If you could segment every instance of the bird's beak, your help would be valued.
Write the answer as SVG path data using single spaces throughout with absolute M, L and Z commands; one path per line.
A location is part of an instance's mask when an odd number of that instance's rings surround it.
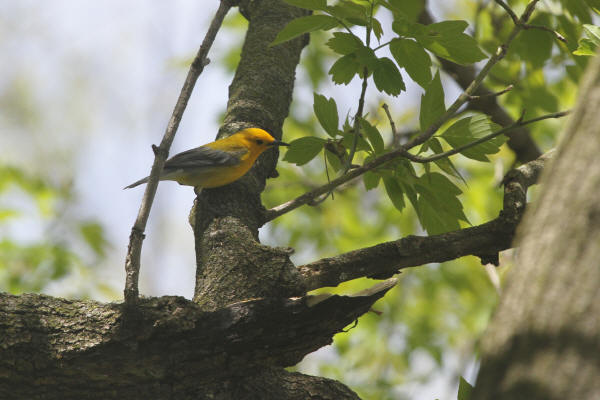
M 268 144 L 271 146 L 289 146 L 289 144 L 282 141 L 276 140 Z

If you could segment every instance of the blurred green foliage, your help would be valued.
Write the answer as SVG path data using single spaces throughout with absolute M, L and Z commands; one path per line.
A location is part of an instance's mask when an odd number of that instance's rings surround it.
M 67 211 L 76 201 L 70 185 L 54 185 L 49 178 L 29 173 L 12 166 L 0 165 L 0 291 L 5 291 L 15 294 L 26 292 L 44 292 L 49 286 L 75 274 L 87 274 L 90 268 L 99 263 L 105 258 L 108 245 L 102 226 L 96 221 L 74 218 Z M 88 297 L 87 284 L 81 287 L 65 288 L 63 293 L 81 297 Z M 102 289 L 102 284 L 98 282 L 97 287 Z M 107 286 L 102 290 L 111 291 Z

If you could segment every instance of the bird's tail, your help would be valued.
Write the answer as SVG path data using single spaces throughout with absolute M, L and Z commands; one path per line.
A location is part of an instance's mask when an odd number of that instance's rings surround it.
M 145 177 L 145 178 L 139 180 L 123 188 L 123 189 L 127 189 L 135 187 L 144 183 L 147 183 L 149 177 Z

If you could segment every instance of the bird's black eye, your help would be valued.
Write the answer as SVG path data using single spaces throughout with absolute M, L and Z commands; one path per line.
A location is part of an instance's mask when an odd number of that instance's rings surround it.
M 256 143 L 260 145 L 264 144 L 263 143 L 263 140 L 258 139 L 257 141 L 256 139 Z

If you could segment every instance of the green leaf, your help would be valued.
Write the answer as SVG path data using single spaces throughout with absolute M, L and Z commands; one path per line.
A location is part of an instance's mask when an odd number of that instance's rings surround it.
M 581 22 L 588 23 L 592 22 L 592 19 L 590 15 L 590 8 L 588 8 L 584 1 L 578 0 L 561 0 L 562 6 L 567 9 L 570 14 L 578 18 Z
M 327 12 L 336 17 L 341 19 L 350 20 L 356 20 L 360 21 L 360 25 L 366 25 L 367 17 L 367 9 L 361 5 L 350 1 L 339 1 L 336 5 L 327 7 Z
M 360 65 L 353 54 L 342 57 L 335 62 L 330 69 L 328 73 L 332 76 L 333 82 L 337 84 L 343 84 L 347 85 L 360 70 Z
M 583 25 L 585 31 L 588 38 L 583 38 L 579 39 L 578 43 L 578 47 L 573 53 L 574 55 L 585 56 L 594 56 L 597 51 L 597 47 L 600 46 L 600 27 L 593 25 L 587 24 Z
M 334 51 L 340 54 L 345 55 L 351 54 L 363 46 L 361 40 L 356 36 L 349 33 L 341 32 L 334 32 L 333 37 L 328 40 L 326 44 L 329 47 Z
M 338 132 L 338 125 L 339 123 L 337 107 L 334 99 L 332 98 L 327 99 L 325 96 L 314 93 L 314 99 L 313 108 L 319 122 L 323 128 L 331 137 L 335 137 Z
M 431 24 L 426 26 L 424 34 L 418 33 L 414 36 L 421 45 L 433 52 L 440 57 L 462 65 L 468 65 L 486 58 L 485 54 L 481 51 L 475 39 L 463 32 L 468 25 L 466 21 L 442 21 L 442 22 Z
M 389 0 L 390 10 L 396 13 L 400 13 L 408 19 L 412 21 L 416 20 L 418 16 L 422 11 L 424 7 L 424 2 L 421 0 Z M 385 2 L 383 5 L 386 6 Z
M 574 51 L 573 52 L 574 55 L 583 56 L 594 56 L 596 53 L 596 47 L 595 43 L 591 40 L 586 38 L 583 38 L 579 40 L 578 44 L 578 48 Z
M 297 7 L 316 11 L 319 10 L 325 10 L 327 7 L 327 0 L 283 0 L 287 3 L 293 6 Z
M 594 25 L 588 24 L 584 24 L 583 27 L 585 31 L 589 38 L 593 41 L 595 45 L 599 46 L 600 44 L 600 27 Z
M 325 15 L 309 15 L 311 16 L 306 16 L 295 19 L 288 23 L 279 33 L 273 42 L 269 46 L 271 47 L 292 39 L 303 34 L 318 30 L 328 30 L 338 26 L 338 21 L 333 17 Z
M 468 184 L 464 178 L 456 168 L 453 164 L 448 157 L 447 157 L 434 161 L 434 162 L 440 169 L 449 175 L 461 180 L 463 183 Z M 435 154 L 439 154 L 443 152 L 442 145 L 437 137 L 434 137 L 429 140 L 426 143 L 429 147 Z
M 380 175 L 371 171 L 367 171 L 363 176 L 363 182 L 367 191 L 371 190 L 377 187 L 378 186 L 381 179 Z
M 323 139 L 315 137 L 302 137 L 291 142 L 287 152 L 283 160 L 299 165 L 303 165 L 315 158 L 322 149 L 326 141 Z
M 85 222 L 80 225 L 79 229 L 81 234 L 85 241 L 96 254 L 97 255 L 103 257 L 105 254 L 105 248 L 107 243 L 102 226 L 96 222 Z
M 378 59 L 372 49 L 366 46 L 361 46 L 355 53 L 357 60 L 361 65 L 361 67 L 367 67 L 371 72 L 378 67 Z M 362 73 L 362 68 L 358 71 Z
M 459 120 L 454 123 L 439 136 L 445 140 L 451 147 L 456 148 L 471 143 L 475 140 L 490 134 L 499 129 L 498 125 L 490 121 L 488 116 L 481 114 L 477 114 Z M 500 147 L 507 138 L 501 135 L 490 140 L 461 152 L 465 156 L 472 159 L 480 161 L 488 161 L 487 154 L 493 154 L 498 152 Z
M 378 40 L 380 40 L 383 34 L 383 30 L 381 24 L 377 19 L 373 18 L 371 19 L 373 32 L 374 33 Z
M 421 97 L 421 106 L 419 118 L 421 130 L 424 130 L 437 121 L 445 112 L 444 93 L 438 70 L 435 76 L 425 88 L 425 92 Z
M 468 221 L 464 214 L 462 205 L 457 197 L 463 192 L 445 176 L 436 172 L 432 172 L 419 177 L 415 187 L 419 195 L 418 203 L 419 215 L 420 220 L 423 227 L 430 234 L 438 234 L 459 229 L 460 227 L 459 220 Z
M 398 69 L 393 61 L 386 57 L 378 58 L 378 63 L 373 73 L 373 79 L 378 90 L 393 96 L 399 95 L 406 88 L 399 70 Z
M 373 150 L 369 143 L 365 139 L 360 133 L 357 138 L 357 144 L 356 151 L 363 151 L 372 152 Z M 343 146 L 347 149 L 351 149 L 354 141 L 355 134 L 350 131 L 341 133 L 343 137 L 342 142 Z
M 597 14 L 600 14 L 600 0 L 585 0 L 585 1 L 589 7 L 593 9 Z
M 395 178 L 391 177 L 384 177 L 383 180 L 387 195 L 392 202 L 395 208 L 401 211 L 405 208 L 404 193 L 403 195 L 402 189 L 398 182 Z
M 429 56 L 422 46 L 413 40 L 399 38 L 393 40 L 390 44 L 390 50 L 393 56 L 399 65 L 404 68 L 411 78 L 423 88 L 432 80 L 431 71 L 431 60 Z
M 370 124 L 366 119 L 360 118 L 360 124 L 361 130 L 365 135 L 368 139 L 377 155 L 381 154 L 384 150 L 385 145 L 381 134 L 376 127 Z
M 343 164 L 339 157 L 337 155 L 330 151 L 326 149 L 325 154 L 326 160 L 329 164 L 334 170 L 336 172 L 340 170 L 342 168 Z
M 471 385 L 461 376 L 460 378 L 458 391 L 457 400 L 469 400 L 471 397 L 471 393 L 473 389 L 473 386 Z
M 397 17 L 392 24 L 393 31 L 397 33 L 401 37 L 422 38 L 427 35 L 427 26 L 422 24 L 410 21 L 406 18 L 402 17 Z
M 527 29 L 520 33 L 513 46 L 511 46 L 520 59 L 530 62 L 535 67 L 542 67 L 548 60 L 551 57 L 554 39 L 551 34 L 539 29 Z M 531 20 L 531 24 L 543 26 L 553 29 L 550 16 L 546 13 L 540 13 Z

